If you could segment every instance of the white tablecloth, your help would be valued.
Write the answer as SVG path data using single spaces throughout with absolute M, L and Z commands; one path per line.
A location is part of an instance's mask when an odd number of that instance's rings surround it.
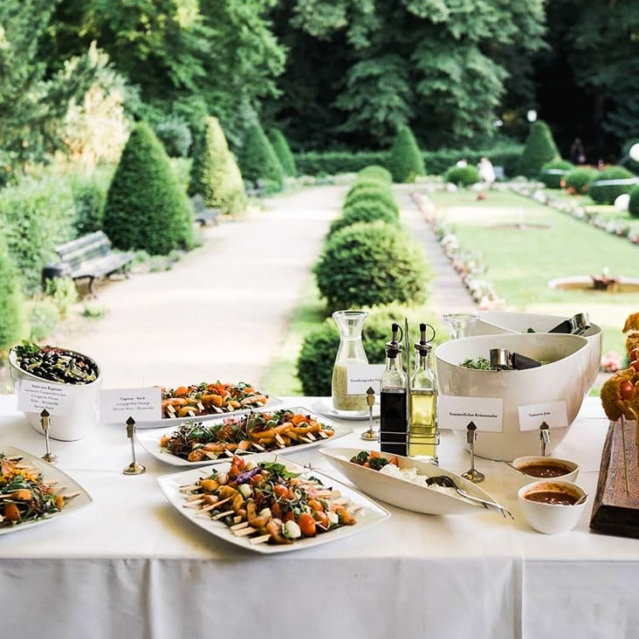
M 157 475 L 177 471 L 138 448 L 138 459 L 148 467 L 145 475 L 129 477 L 121 473 L 130 460 L 130 444 L 123 427 L 100 425 L 88 437 L 78 442 L 52 442 L 61 469 L 73 476 L 95 499 L 89 507 L 40 527 L 0 536 L 0 624 L 2 636 L 62 638 L 145 637 L 173 639 L 184 637 L 269 637 L 286 638 L 313 637 L 529 639 L 562 637 L 629 639 L 639 637 L 639 540 L 589 533 L 590 503 L 575 531 L 549 537 L 535 532 L 523 520 L 516 501 L 516 473 L 500 463 L 478 460 L 477 467 L 488 475 L 483 486 L 516 514 L 514 523 L 488 512 L 468 516 L 432 517 L 389 507 L 393 516 L 382 525 L 332 544 L 277 556 L 258 556 L 211 537 L 173 510 L 158 488 Z M 593 497 L 607 423 L 597 399 L 586 399 L 579 417 L 554 454 L 580 462 L 582 468 L 578 481 Z M 17 413 L 14 396 L 0 397 L 0 446 L 12 445 L 41 456 L 45 440 Z M 441 466 L 461 472 L 470 465 L 462 444 L 452 433 L 444 433 L 440 453 Z M 292 454 L 292 458 L 338 474 L 315 449 Z M 326 445 L 367 447 L 358 437 L 365 424 L 350 422 L 356 432 Z M 313 400 L 296 398 L 293 403 L 311 406 Z

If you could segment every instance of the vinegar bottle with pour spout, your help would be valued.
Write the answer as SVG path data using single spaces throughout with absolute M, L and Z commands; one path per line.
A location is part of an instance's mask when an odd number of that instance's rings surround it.
M 407 413 L 406 380 L 402 367 L 401 353 L 402 349 L 399 324 L 392 323 L 392 340 L 385 345 L 386 357 L 385 369 L 381 377 L 380 410 L 380 439 L 381 451 L 406 456 L 408 439 L 407 424 Z

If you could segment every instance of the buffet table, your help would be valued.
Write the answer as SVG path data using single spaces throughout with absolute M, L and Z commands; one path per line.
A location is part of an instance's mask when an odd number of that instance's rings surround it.
M 42 526 L 0 536 L 0 608 L 3 636 L 62 638 L 148 637 L 174 639 L 181 637 L 312 637 L 530 639 L 576 636 L 580 639 L 637 637 L 639 618 L 636 593 L 639 580 L 639 540 L 593 534 L 587 530 L 607 423 L 598 399 L 587 398 L 572 429 L 554 454 L 581 463 L 579 482 L 591 496 L 577 529 L 554 537 L 535 533 L 522 518 L 516 499 L 517 473 L 503 464 L 479 459 L 476 466 L 488 476 L 482 486 L 515 514 L 515 522 L 483 510 L 476 515 L 437 517 L 417 514 L 388 506 L 393 516 L 383 524 L 331 544 L 275 556 L 261 556 L 230 545 L 197 528 L 173 509 L 158 488 L 157 476 L 179 470 L 155 459 L 138 446 L 138 460 L 147 466 L 147 474 L 126 477 L 121 470 L 130 462 L 130 445 L 124 426 L 100 425 L 83 441 L 51 443 L 61 468 L 79 482 L 93 497 L 92 505 Z M 11 395 L 0 397 L 0 446 L 15 446 L 39 456 L 44 453 L 44 438 L 27 425 Z M 442 467 L 463 473 L 470 461 L 456 435 L 444 432 L 439 454 Z M 338 478 L 339 474 L 315 448 L 290 455 Z M 345 421 L 355 432 L 325 446 L 371 447 L 358 437 L 365 423 Z M 287 403 L 311 407 L 315 398 L 296 398 Z

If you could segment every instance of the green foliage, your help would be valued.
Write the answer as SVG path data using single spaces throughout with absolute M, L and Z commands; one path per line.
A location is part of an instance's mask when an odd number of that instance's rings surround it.
M 541 168 L 541 172 L 539 178 L 545 185 L 547 187 L 557 189 L 561 188 L 561 183 L 570 171 L 575 168 L 571 162 L 563 160 L 555 160 L 544 164 Z
M 353 203 L 344 208 L 343 215 L 332 222 L 329 231 L 329 236 L 343 228 L 359 222 L 368 222 L 381 221 L 393 225 L 398 225 L 398 217 L 396 213 L 388 208 L 384 203 L 372 199 Z
M 332 318 L 327 318 L 322 324 L 307 334 L 303 342 L 297 364 L 297 373 L 302 385 L 303 394 L 313 396 L 327 396 L 331 394 L 331 385 L 332 371 L 340 341 L 339 332 Z M 368 309 L 368 315 L 363 327 L 362 340 L 368 359 L 370 363 L 383 363 L 385 359 L 384 345 L 390 339 L 392 322 L 399 322 L 403 327 L 403 321 L 406 317 L 414 330 L 421 321 L 435 326 L 440 341 L 445 333 L 439 329 L 438 321 L 434 314 L 423 309 L 397 305 L 391 305 Z M 408 338 L 407 343 L 412 342 Z
M 271 129 L 269 136 L 269 140 L 276 155 L 283 169 L 286 176 L 295 177 L 297 174 L 295 159 L 291 151 L 288 143 L 285 137 L 281 131 L 277 129 Z
M 27 310 L 29 329 L 29 339 L 32 341 L 40 341 L 45 339 L 51 335 L 55 330 L 60 320 L 60 313 L 58 307 L 52 299 L 48 298 L 44 298 L 31 301 L 27 305 Z
M 50 296 L 51 300 L 55 305 L 58 311 L 60 317 L 65 318 L 72 305 L 78 301 L 79 297 L 76 285 L 73 279 L 68 277 L 49 278 L 46 283 L 46 294 Z
M 190 185 L 192 161 L 186 158 L 179 158 L 175 157 L 169 159 L 171 170 L 181 190 L 186 193 L 188 190 Z
M 404 183 L 409 182 L 414 182 L 417 177 L 425 174 L 424 161 L 416 141 L 412 132 L 406 125 L 399 128 L 391 148 L 389 163 L 389 169 L 392 175 L 394 182 Z
M 589 196 L 598 204 L 613 204 L 615 199 L 622 194 L 630 192 L 634 185 L 633 183 L 619 184 L 603 184 L 603 182 L 614 180 L 628 180 L 635 177 L 632 173 L 623 167 L 618 166 L 614 166 L 599 172 L 594 181 L 590 183 L 588 191 Z
M 629 192 L 630 196 L 629 205 L 629 212 L 632 217 L 639 218 L 639 186 L 635 186 Z
M 242 176 L 233 155 L 229 150 L 226 138 L 217 118 L 209 117 L 206 121 L 203 131 L 196 140 L 191 171 L 191 180 L 189 188 L 189 195 L 201 194 L 208 206 L 221 208 L 223 212 L 231 214 L 241 213 L 245 209 L 246 203 L 246 196 Z
M 154 127 L 155 133 L 164 146 L 166 152 L 169 157 L 187 157 L 192 143 L 192 135 L 187 123 L 177 118 L 173 118 L 162 122 Z
M 186 194 L 179 187 L 172 172 L 164 149 L 150 127 L 144 123 L 139 123 L 133 130 L 124 150 L 109 190 L 104 211 L 103 228 L 117 249 L 143 249 L 152 254 L 166 254 L 175 248 L 191 248 L 194 242 L 192 217 Z
M 343 173 L 352 173 L 357 172 L 373 164 L 388 167 L 388 152 L 380 151 L 375 152 L 369 151 L 352 152 L 348 151 L 330 151 L 324 152 L 310 151 L 312 152 L 297 153 L 295 157 L 299 175 L 337 175 Z
M 590 185 L 597 177 L 599 173 L 596 169 L 588 168 L 573 168 L 565 177 L 565 185 L 566 189 L 577 194 L 584 194 L 587 192 Z
M 95 172 L 91 175 L 79 174 L 71 181 L 71 186 L 75 208 L 75 216 L 73 222 L 76 237 L 82 236 L 102 229 L 103 213 L 108 187 L 107 179 L 111 172 Z
M 267 180 L 278 184 L 281 189 L 283 183 L 284 171 L 269 141 L 260 125 L 256 123 L 249 129 L 240 154 L 239 159 L 243 177 L 254 182 L 261 180 Z
M 349 226 L 337 232 L 328 239 L 314 270 L 321 295 L 325 298 L 329 309 L 348 308 L 354 306 L 371 306 L 397 302 L 422 303 L 426 296 L 426 285 L 430 275 L 421 247 L 399 229 L 383 222 L 360 223 Z
M 395 199 L 390 191 L 387 187 L 380 185 L 374 186 L 364 186 L 355 190 L 351 190 L 348 194 L 344 202 L 343 209 L 345 211 L 353 205 L 373 202 L 378 205 L 384 207 L 393 213 L 397 220 L 399 217 L 399 208 Z
M 4 351 L 20 340 L 25 335 L 23 299 L 20 289 L 18 271 L 8 252 L 2 236 L 0 236 L 0 352 Z
M 463 167 L 454 166 L 449 168 L 444 175 L 445 182 L 454 184 L 460 187 L 467 187 L 477 183 L 480 181 L 479 173 L 476 167 L 469 165 Z
M 377 165 L 370 165 L 359 171 L 358 176 L 358 182 L 363 182 L 372 178 L 375 181 L 384 183 L 390 186 L 392 183 L 392 174 L 385 167 Z
M 74 236 L 72 225 L 75 217 L 75 207 L 72 192 L 68 181 L 48 176 L 44 176 L 38 180 L 26 178 L 13 187 L 3 189 L 0 193 L 0 226 L 10 254 L 20 272 L 23 289 L 28 296 L 40 290 L 41 271 L 43 266 L 54 258 L 53 248 L 59 244 L 69 240 Z
M 519 173 L 527 177 L 536 178 L 539 174 L 543 165 L 549 162 L 561 159 L 560 155 L 548 126 L 545 122 L 538 120 L 531 125 L 529 134 L 522 153 L 519 164 Z

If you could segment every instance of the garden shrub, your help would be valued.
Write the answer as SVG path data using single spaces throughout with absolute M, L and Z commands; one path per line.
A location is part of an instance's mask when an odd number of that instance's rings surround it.
M 426 286 L 430 273 L 421 247 L 398 227 L 382 222 L 358 223 L 342 229 L 329 237 L 314 269 L 320 294 L 325 298 L 330 310 L 355 306 L 372 306 L 397 302 L 422 303 L 426 297 Z
M 388 168 L 388 161 L 389 155 L 388 151 L 362 151 L 358 152 L 346 151 L 330 151 L 324 152 L 313 151 L 294 154 L 299 175 L 335 175 L 343 173 L 355 173 L 371 165 L 379 165 Z
M 133 130 L 123 152 L 108 193 L 104 213 L 103 227 L 116 249 L 143 249 L 152 254 L 166 255 L 174 248 L 191 248 L 194 243 L 193 224 L 191 211 L 186 194 L 180 188 L 172 172 L 164 149 L 150 127 L 145 123 L 138 123 Z
M 470 165 L 461 167 L 455 166 L 449 168 L 444 175 L 445 182 L 454 184 L 460 187 L 467 187 L 477 183 L 480 181 L 479 173 L 477 168 Z
M 563 160 L 554 160 L 543 165 L 539 177 L 540 181 L 542 181 L 547 188 L 557 189 L 561 188 L 566 176 L 571 170 L 575 168 L 571 162 Z
M 424 160 L 413 134 L 409 127 L 401 126 L 398 131 L 394 141 L 390 152 L 389 167 L 394 182 L 403 183 L 407 183 L 414 182 L 417 177 L 425 175 L 425 171 Z
M 26 296 L 32 295 L 40 290 L 42 267 L 54 258 L 54 247 L 73 238 L 74 234 L 73 224 L 75 217 L 75 206 L 69 181 L 49 176 L 44 176 L 37 179 L 25 178 L 15 186 L 4 188 L 0 193 L 0 226 L 10 254 L 21 276 L 21 282 Z
M 189 158 L 169 158 L 170 167 L 179 187 L 183 192 L 187 193 L 188 191 L 190 180 L 190 173 L 192 162 Z
M 224 213 L 234 214 L 241 213 L 246 208 L 246 194 L 242 177 L 234 156 L 229 150 L 226 138 L 217 118 L 208 117 L 196 141 L 191 169 L 191 179 L 189 187 L 189 195 L 201 195 L 208 206 L 220 208 Z
M 639 218 L 639 186 L 634 186 L 629 193 L 630 197 L 629 204 L 629 212 L 632 217 Z
M 589 186 L 592 181 L 596 179 L 599 173 L 596 169 L 590 168 L 574 168 L 564 177 L 565 188 L 571 193 L 584 195 L 588 190 Z
M 629 154 L 632 146 L 639 143 L 639 139 L 634 138 L 625 142 L 622 147 L 622 151 L 623 157 L 627 159 L 622 163 L 634 173 L 639 175 L 639 163 L 631 158 Z
M 0 236 L 0 352 L 5 351 L 25 336 L 25 324 L 23 298 L 20 288 L 18 272 L 15 264 L 10 256 L 2 236 Z
M 374 178 L 368 177 L 366 178 L 358 179 L 350 188 L 345 198 L 353 197 L 355 193 L 368 190 L 374 190 L 382 193 L 386 196 L 392 197 L 392 191 L 389 184 Z
M 156 124 L 154 129 L 157 137 L 163 145 L 168 156 L 173 158 L 182 157 L 187 157 L 192 143 L 192 135 L 187 123 L 179 118 L 173 118 Z
M 398 225 L 398 218 L 396 213 L 387 207 L 384 203 L 373 200 L 365 200 L 353 203 L 344 209 L 342 216 L 331 223 L 329 234 L 330 235 L 347 226 L 360 222 L 373 222 L 378 220 L 392 224 Z
M 529 134 L 519 161 L 519 173 L 530 178 L 537 178 L 541 170 L 543 165 L 549 162 L 560 159 L 560 155 L 548 125 L 544 122 L 539 120 L 531 124 L 531 126 Z
M 283 185 L 284 171 L 274 150 L 260 125 L 256 123 L 248 129 L 239 157 L 240 165 L 243 177 L 254 182 L 261 180 L 270 181 L 278 184 L 280 189 Z
M 75 208 L 75 213 L 73 224 L 76 237 L 102 230 L 103 212 L 109 183 L 94 173 L 90 176 L 80 175 L 71 180 L 71 186 Z
M 297 362 L 297 375 L 301 382 L 304 395 L 315 396 L 327 396 L 331 394 L 332 371 L 340 340 L 338 328 L 332 318 L 327 318 L 322 324 L 307 334 L 303 342 Z M 437 333 L 436 344 L 446 339 L 445 331 L 441 330 L 437 318 L 433 313 L 422 308 L 413 308 L 401 305 L 388 305 L 365 310 L 369 313 L 364 323 L 362 334 L 362 341 L 370 364 L 385 362 L 385 343 L 389 341 L 391 336 L 391 323 L 396 322 L 403 326 L 403 319 L 408 318 L 412 333 L 416 331 L 420 322 L 427 322 L 435 327 Z M 412 342 L 417 341 L 417 335 L 412 334 L 413 339 L 405 341 L 412 349 Z
M 629 193 L 635 184 L 630 183 L 622 184 L 602 184 L 602 182 L 612 180 L 627 180 L 635 177 L 630 171 L 620 166 L 614 166 L 599 172 L 595 179 L 590 185 L 588 191 L 589 196 L 598 204 L 613 204 L 615 199 L 622 194 Z
M 374 187 L 362 188 L 348 194 L 343 205 L 343 210 L 354 204 L 362 202 L 376 202 L 386 206 L 389 210 L 393 211 L 396 217 L 399 217 L 399 208 L 397 203 L 391 192 L 387 189 L 380 186 Z
M 295 177 L 297 174 L 295 159 L 291 151 L 288 143 L 283 133 L 277 129 L 272 129 L 269 134 L 269 140 L 286 176 Z
M 76 285 L 73 279 L 69 277 L 58 277 L 48 279 L 46 283 L 46 293 L 57 308 L 60 317 L 66 317 L 71 306 L 78 301 L 79 297 Z
M 364 181 L 372 179 L 376 181 L 388 184 L 389 186 L 392 182 L 392 175 L 387 169 L 379 165 L 370 165 L 359 171 L 358 176 L 358 182 Z
M 29 339 L 33 341 L 40 341 L 50 336 L 55 330 L 60 319 L 60 313 L 58 307 L 52 299 L 48 298 L 33 300 L 27 303 L 27 310 L 29 329 Z

